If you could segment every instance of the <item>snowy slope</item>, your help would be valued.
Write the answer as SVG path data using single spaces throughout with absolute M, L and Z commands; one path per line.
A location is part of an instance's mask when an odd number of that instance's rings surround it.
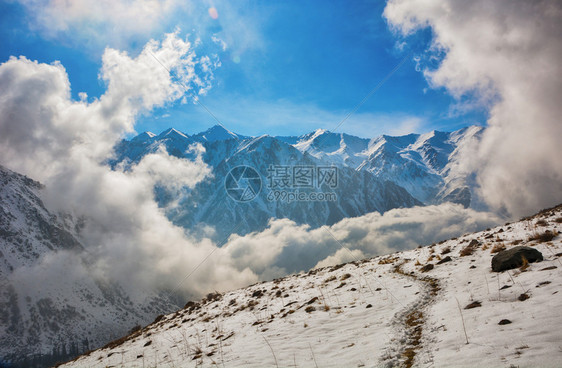
M 296 366 L 304 367 L 423 366 L 452 367 L 555 367 L 562 361 L 561 331 L 562 281 L 562 235 L 545 242 L 530 239 L 549 231 L 556 234 L 562 225 L 562 205 L 525 220 L 408 251 L 311 271 L 221 294 L 210 294 L 201 301 L 187 303 L 184 309 L 160 318 L 143 329 L 65 365 L 69 367 L 146 366 L 171 367 L 215 366 L 240 367 Z M 530 264 L 525 268 L 496 273 L 491 271 L 490 263 L 495 247 L 511 248 L 517 244 L 530 246 L 542 252 L 545 261 Z M 512 323 L 499 324 L 504 318 Z M 470 304 L 480 306 L 465 309 Z
M 53 362 L 51 354 L 62 357 L 68 354 L 73 355 L 100 345 L 113 337 L 121 335 L 137 324 L 148 321 L 164 310 L 171 310 L 172 306 L 157 295 L 146 295 L 146 305 L 135 304 L 119 285 L 97 280 L 90 275 L 87 263 L 79 256 L 85 253 L 82 245 L 77 239 L 81 224 L 71 218 L 50 213 L 44 206 L 40 198 L 42 185 L 30 179 L 0 166 L 0 365 L 5 361 L 19 361 L 28 359 L 24 366 L 36 362 Z M 40 354 L 44 357 L 35 360 Z

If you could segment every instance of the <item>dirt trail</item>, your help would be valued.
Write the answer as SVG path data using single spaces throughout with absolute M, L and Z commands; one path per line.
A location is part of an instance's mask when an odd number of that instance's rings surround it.
M 396 314 L 392 323 L 398 330 L 397 337 L 390 342 L 386 352 L 381 359 L 385 366 L 393 367 L 398 366 L 409 368 L 413 366 L 415 362 L 417 354 L 422 349 L 422 340 L 426 314 L 429 313 L 430 306 L 434 303 L 440 290 L 439 281 L 435 278 L 428 276 L 423 276 L 417 273 L 408 273 L 402 270 L 403 262 L 393 267 L 393 272 L 406 278 L 413 280 L 421 285 L 420 297 L 414 302 L 409 305 L 402 311 Z

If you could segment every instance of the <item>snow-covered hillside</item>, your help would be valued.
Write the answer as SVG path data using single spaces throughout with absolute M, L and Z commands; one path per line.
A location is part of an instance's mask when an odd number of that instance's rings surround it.
M 191 158 L 195 155 L 188 148 L 198 142 L 206 149 L 202 160 L 213 169 L 213 177 L 201 183 L 185 195 L 179 206 L 168 212 L 168 217 L 176 224 L 188 229 L 203 224 L 214 225 L 220 238 L 228 235 L 228 231 L 237 226 L 236 233 L 241 234 L 264 230 L 270 218 L 288 218 L 300 224 L 307 224 L 313 227 L 332 224 L 345 218 L 360 216 L 374 211 L 382 213 L 394 208 L 409 207 L 422 204 L 433 204 L 449 201 L 469 206 L 472 199 L 469 176 L 457 163 L 458 154 L 464 147 L 480 137 L 483 127 L 469 127 L 450 133 L 433 131 L 422 135 L 414 134 L 399 137 L 383 136 L 372 139 L 359 138 L 343 133 L 336 133 L 320 130 L 298 137 L 273 137 L 266 135 L 258 137 L 246 137 L 231 132 L 220 126 L 215 126 L 206 131 L 190 136 L 171 128 L 158 135 L 146 132 L 128 141 L 122 141 L 116 148 L 116 157 L 110 164 L 132 165 L 140 161 L 144 155 L 155 152 L 163 145 L 171 155 Z M 333 201 L 295 201 L 287 203 L 269 198 L 273 191 L 267 187 L 271 168 L 281 166 L 337 167 L 338 171 L 337 188 L 331 188 L 337 199 Z M 230 170 L 239 165 L 246 165 L 256 169 L 262 180 L 262 189 L 257 198 L 249 204 L 241 204 L 229 198 L 224 188 L 225 177 Z M 320 187 L 305 190 L 321 192 Z M 161 200 L 161 205 L 165 207 L 165 200 Z
M 221 294 L 212 293 L 200 301 L 187 303 L 185 308 L 173 314 L 158 317 L 153 323 L 123 338 L 65 365 L 69 367 L 188 367 L 203 366 L 250 367 L 351 367 L 378 366 L 555 367 L 562 361 L 562 315 L 558 312 L 562 306 L 562 238 L 558 233 L 562 224 L 562 205 L 521 221 L 408 251 L 311 271 Z M 491 271 L 491 259 L 499 250 L 516 246 L 528 246 L 541 252 L 545 260 L 498 273 Z

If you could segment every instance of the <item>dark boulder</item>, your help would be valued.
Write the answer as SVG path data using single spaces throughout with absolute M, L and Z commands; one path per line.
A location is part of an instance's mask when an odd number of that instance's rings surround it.
M 420 269 L 422 273 L 423 272 L 427 272 L 433 269 L 434 267 L 434 265 L 430 263 L 431 264 L 428 264 L 424 266 Z
M 498 252 L 492 259 L 492 271 L 499 272 L 511 269 L 517 268 L 523 265 L 523 257 L 530 263 L 537 261 L 542 261 L 543 257 L 541 253 L 536 249 L 524 246 L 516 246 L 516 247 L 506 250 Z

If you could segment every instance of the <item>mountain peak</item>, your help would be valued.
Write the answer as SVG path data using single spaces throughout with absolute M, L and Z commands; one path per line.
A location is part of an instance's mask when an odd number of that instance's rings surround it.
M 157 135 L 153 133 L 148 131 L 144 131 L 146 132 L 141 133 L 135 137 L 130 140 L 133 142 L 145 142 L 156 136 Z
M 167 137 L 179 137 L 187 139 L 189 137 L 183 133 L 179 131 L 174 128 L 168 128 L 168 129 L 159 134 L 158 137 L 160 139 Z
M 217 124 L 205 131 L 197 134 L 192 137 L 197 140 L 202 140 L 211 142 L 232 139 L 239 139 L 239 135 L 228 130 L 221 125 Z

